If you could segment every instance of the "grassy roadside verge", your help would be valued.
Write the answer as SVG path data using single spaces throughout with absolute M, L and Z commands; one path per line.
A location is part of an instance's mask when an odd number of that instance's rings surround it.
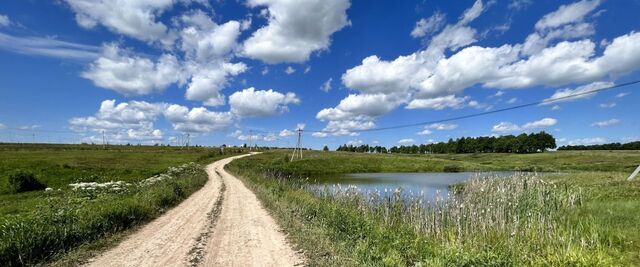
M 305 179 L 337 169 L 342 172 L 389 171 L 407 171 L 408 164 L 414 165 L 409 171 L 437 170 L 438 164 L 449 164 L 452 159 L 462 166 L 471 166 L 473 170 L 509 169 L 502 164 L 476 169 L 480 162 L 459 156 L 433 159 L 436 163 L 418 163 L 431 161 L 430 156 L 418 158 L 368 155 L 354 155 L 351 159 L 348 153 L 333 153 L 325 154 L 312 152 L 302 161 L 287 164 L 282 153 L 268 153 L 232 162 L 227 169 L 244 179 L 287 232 L 292 242 L 305 251 L 311 266 L 355 266 L 359 265 L 388 266 L 401 266 L 419 264 L 430 266 L 505 266 L 521 265 L 554 266 L 632 265 L 640 262 L 637 253 L 639 236 L 638 213 L 633 211 L 640 203 L 637 193 L 640 186 L 638 182 L 624 183 L 624 170 L 635 161 L 635 155 L 618 157 L 618 164 L 603 161 L 607 171 L 585 172 L 594 168 L 592 163 L 582 164 L 580 158 L 573 158 L 575 162 L 559 161 L 546 158 L 546 164 L 542 164 L 538 154 L 530 159 L 539 166 L 549 169 L 562 169 L 571 173 L 554 178 L 557 186 L 581 193 L 582 204 L 552 213 L 554 230 L 550 232 L 550 238 L 545 238 L 535 230 L 519 232 L 514 239 L 497 230 L 459 239 L 453 234 L 437 237 L 417 231 L 413 222 L 406 223 L 406 217 L 411 214 L 399 201 L 381 206 L 398 213 L 384 216 L 362 206 L 362 197 L 340 198 L 319 198 L 305 189 Z M 537 214 L 542 211 L 528 206 L 520 211 Z M 515 154 L 521 166 L 526 166 L 527 157 Z M 564 195 L 551 193 L 554 198 L 563 199 Z M 382 221 L 383 217 L 397 222 L 389 223 Z M 548 186 L 540 186 L 546 191 L 553 192 Z M 455 229 L 445 228 L 450 233 L 456 233 Z M 571 163 L 573 168 L 559 167 Z M 507 162 L 507 156 L 500 156 L 502 161 Z M 550 154 L 546 157 L 563 156 L 558 154 Z M 524 200 L 532 200 L 524 193 Z M 535 228 L 544 224 L 536 222 Z M 547 205 L 538 205 L 544 210 Z
M 2 167 L 21 165 L 33 165 L 33 160 L 54 168 L 41 169 L 40 173 L 48 184 L 56 184 L 60 190 L 43 191 L 0 195 L 0 200 L 9 204 L 0 215 L 0 266 L 17 266 L 41 264 L 49 262 L 55 265 L 76 265 L 84 258 L 91 255 L 91 251 L 105 248 L 113 244 L 131 230 L 157 217 L 186 198 L 205 184 L 208 177 L 202 166 L 218 159 L 234 155 L 229 153 L 224 155 L 213 149 L 202 149 L 186 152 L 157 149 L 133 148 L 128 151 L 88 151 L 71 148 L 53 153 L 30 148 L 22 151 L 13 150 L 0 157 L 6 164 Z M 55 175 L 60 169 L 66 172 L 59 180 L 55 180 Z M 98 166 L 94 164 L 117 165 L 119 160 L 121 165 L 118 169 L 107 166 Z M 74 190 L 62 184 L 81 184 Z M 26 153 L 31 157 L 11 157 L 11 153 L 18 155 Z M 86 177 L 87 170 L 94 170 L 97 175 Z M 103 157 L 111 157 L 114 161 L 102 163 Z M 102 170 L 110 173 L 109 177 L 100 177 Z M 150 160 L 154 164 L 144 165 L 135 164 Z M 122 180 L 118 183 L 110 183 L 108 179 Z M 39 158 L 33 154 L 46 155 Z M 10 199 L 19 200 L 10 204 Z M 60 166 L 66 164 L 73 167 Z M 172 157 L 171 152 L 177 152 Z

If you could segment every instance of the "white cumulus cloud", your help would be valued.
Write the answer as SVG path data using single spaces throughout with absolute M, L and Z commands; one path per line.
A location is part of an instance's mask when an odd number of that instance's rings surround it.
M 349 0 L 311 0 L 299 1 L 277 0 L 250 0 L 246 3 L 251 7 L 267 7 L 263 13 L 267 16 L 268 24 L 255 32 L 243 44 L 243 54 L 248 57 L 272 64 L 287 62 L 301 63 L 307 61 L 313 52 L 327 50 L 331 42 L 331 35 L 350 24 L 345 11 L 351 6 Z
M 299 104 L 300 100 L 295 93 L 289 92 L 285 94 L 275 91 L 271 89 L 267 90 L 256 90 L 252 87 L 233 93 L 229 98 L 229 105 L 230 103 L 232 113 L 241 117 L 268 116 L 287 111 L 289 104 Z
M 174 129 L 182 132 L 205 133 L 224 129 L 228 127 L 233 123 L 234 117 L 230 112 L 218 112 L 210 111 L 203 107 L 199 107 L 190 109 L 183 106 L 173 104 L 168 106 L 164 112 L 165 117 L 172 125 Z
M 557 124 L 557 119 L 551 118 L 544 118 L 539 120 L 531 122 L 526 123 L 520 126 L 516 124 L 509 122 L 504 121 L 497 124 L 493 126 L 492 131 L 494 133 L 502 133 L 500 134 L 509 133 L 530 130 L 547 128 L 553 126 Z
M 164 54 L 156 61 L 146 58 L 133 55 L 128 51 L 122 49 L 116 44 L 107 44 L 104 47 L 101 57 L 91 64 L 88 69 L 82 73 L 82 77 L 92 80 L 96 86 L 111 89 L 125 95 L 144 95 L 162 91 L 171 84 L 181 80 L 181 70 L 177 58 L 169 54 Z
M 406 145 L 413 144 L 416 142 L 414 139 L 408 138 L 406 139 L 402 139 L 398 141 L 398 144 L 402 145 Z
M 166 45 L 171 44 L 175 38 L 171 33 L 166 25 L 156 20 L 165 11 L 171 8 L 179 0 L 134 0 L 120 1 L 98 0 L 64 0 L 74 12 L 76 21 L 81 27 L 89 29 L 93 28 L 100 24 L 112 31 L 116 33 L 121 34 L 144 41 L 151 42 L 160 42 Z M 189 0 L 183 0 L 183 2 L 189 2 Z

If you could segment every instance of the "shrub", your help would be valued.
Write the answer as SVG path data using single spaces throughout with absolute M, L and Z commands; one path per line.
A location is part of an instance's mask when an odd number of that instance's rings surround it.
M 443 172 L 460 172 L 461 170 L 459 166 L 455 165 L 445 165 L 443 168 Z
M 39 181 L 37 179 L 33 173 L 27 172 L 22 170 L 18 170 L 9 175 L 9 188 L 10 192 L 15 193 L 25 192 L 29 191 L 42 190 L 47 187 Z

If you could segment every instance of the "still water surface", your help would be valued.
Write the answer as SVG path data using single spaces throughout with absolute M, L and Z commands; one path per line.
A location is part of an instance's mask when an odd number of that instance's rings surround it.
M 469 172 L 447 173 L 439 173 L 435 172 L 429 173 L 363 173 L 349 174 L 339 177 L 329 177 L 317 180 L 315 186 L 322 187 L 327 187 L 330 191 L 338 185 L 344 189 L 353 186 L 364 192 L 372 192 L 377 191 L 384 195 L 385 189 L 389 193 L 400 187 L 402 191 L 403 196 L 413 195 L 414 196 L 423 195 L 428 200 L 433 200 L 438 196 L 443 197 L 447 196 L 450 185 L 462 182 L 475 177 L 485 177 L 500 178 L 509 177 L 523 172 L 505 171 L 500 172 Z

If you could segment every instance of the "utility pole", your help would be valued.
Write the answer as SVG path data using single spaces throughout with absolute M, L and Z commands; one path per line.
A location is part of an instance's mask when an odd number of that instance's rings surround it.
M 32 143 L 36 144 L 34 143 L 36 143 L 35 140 L 35 133 L 33 133 L 32 136 Z
M 253 131 L 251 130 L 249 130 L 249 151 L 253 150 L 252 149 L 252 143 Z
M 291 161 L 292 162 L 297 158 L 302 159 L 302 152 L 301 141 L 302 129 L 297 129 L 298 136 L 297 141 L 297 143 L 292 154 Z
M 105 130 L 103 130 L 102 133 L 103 141 L 102 139 L 103 143 L 103 149 L 106 149 L 106 141 Z
M 190 140 L 190 133 L 187 133 L 186 141 L 185 145 L 187 149 L 189 148 Z

